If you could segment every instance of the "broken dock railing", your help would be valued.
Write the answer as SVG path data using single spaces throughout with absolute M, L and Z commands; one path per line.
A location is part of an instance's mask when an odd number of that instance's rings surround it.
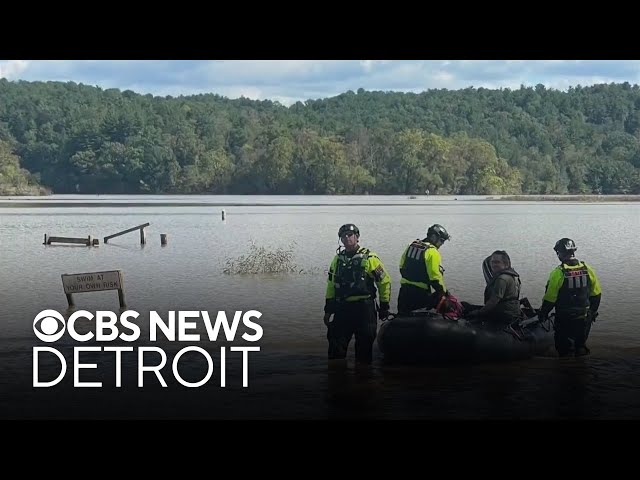
M 104 237 L 104 243 L 107 244 L 108 240 L 118 236 L 122 235 L 139 230 L 140 232 L 140 242 L 142 245 L 146 244 L 146 235 L 145 228 L 149 226 L 151 223 L 146 223 L 141 225 L 134 227 L 128 229 L 109 236 Z

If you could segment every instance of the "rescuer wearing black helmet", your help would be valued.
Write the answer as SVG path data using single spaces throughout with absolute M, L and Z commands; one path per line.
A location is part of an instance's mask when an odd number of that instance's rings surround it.
M 355 356 L 357 362 L 368 364 L 372 362 L 373 344 L 377 334 L 377 324 L 375 300 L 378 286 L 380 301 L 379 318 L 383 319 L 388 316 L 391 284 L 390 278 L 377 254 L 359 245 L 360 230 L 353 224 L 346 224 L 339 227 L 338 236 L 343 245 L 339 246 L 329 268 L 324 311 L 324 322 L 327 327 L 327 338 L 329 343 L 328 360 L 345 359 L 351 338 L 355 335 Z
M 545 289 L 545 293 L 539 314 L 539 318 L 543 321 L 547 319 L 549 313 L 555 306 L 555 346 L 559 356 L 580 356 L 590 354 L 589 350 L 585 345 L 593 322 L 597 316 L 601 298 L 601 289 L 598 277 L 592 267 L 576 259 L 575 254 L 577 247 L 573 240 L 565 237 L 556 242 L 554 249 L 561 264 L 551 271 Z
M 441 265 L 441 257 L 439 249 L 451 237 L 445 228 L 439 224 L 434 224 L 427 229 L 427 235 L 423 240 L 415 239 L 403 252 L 400 262 L 401 282 L 398 299 L 398 314 L 403 315 L 408 314 L 412 311 L 421 308 L 431 309 L 437 306 L 442 296 L 446 295 L 447 291 L 443 277 L 444 270 Z

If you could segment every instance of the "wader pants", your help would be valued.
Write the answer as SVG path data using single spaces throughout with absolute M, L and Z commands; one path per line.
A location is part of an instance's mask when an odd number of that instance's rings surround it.
M 589 350 L 586 346 L 586 341 L 590 332 L 592 320 L 590 314 L 577 316 L 575 315 L 560 314 L 556 313 L 554 324 L 555 325 L 554 332 L 555 348 L 560 356 L 568 356 L 572 355 L 579 356 L 588 354 Z
M 398 297 L 398 315 L 405 315 L 415 310 L 423 308 L 431 309 L 436 307 L 439 299 L 435 294 L 428 290 L 408 284 L 401 284 Z
M 345 359 L 350 341 L 355 334 L 355 355 L 356 361 L 368 364 L 372 364 L 373 346 L 377 333 L 377 318 L 374 299 L 352 302 L 342 302 L 337 304 L 333 319 L 329 324 L 327 332 L 327 338 L 329 343 L 328 354 L 328 359 Z

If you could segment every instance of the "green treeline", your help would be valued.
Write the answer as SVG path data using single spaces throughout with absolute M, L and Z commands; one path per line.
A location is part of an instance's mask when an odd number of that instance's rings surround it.
M 572 88 L 566 93 L 543 87 L 495 90 L 470 88 L 462 90 L 432 90 L 418 94 L 411 93 L 351 91 L 333 98 L 295 103 L 289 108 L 272 101 L 232 100 L 214 94 L 165 98 L 73 83 L 9 81 L 0 81 L 0 194 L 77 193 L 378 194 L 493 194 L 617 194 L 640 193 L 640 87 L 626 83 Z
M 0 139 L 0 195 L 41 195 L 51 193 L 48 189 L 41 187 L 37 178 L 21 167 L 19 158 L 13 152 L 14 148 L 11 143 Z

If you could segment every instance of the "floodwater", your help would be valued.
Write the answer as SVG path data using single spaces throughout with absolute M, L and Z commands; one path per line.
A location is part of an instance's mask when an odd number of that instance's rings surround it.
M 593 203 L 504 201 L 473 197 L 177 196 L 98 196 L 0 198 L 0 366 L 0 418 L 240 418 L 315 419 L 338 418 L 640 418 L 640 328 L 638 324 L 638 264 L 635 254 L 640 223 L 640 204 L 626 202 Z M 398 262 L 404 247 L 434 223 L 442 223 L 454 237 L 441 248 L 447 288 L 461 299 L 480 304 L 484 285 L 480 262 L 495 249 L 506 249 L 523 281 L 523 293 L 535 307 L 541 303 L 547 276 L 558 262 L 552 247 L 557 239 L 567 236 L 577 241 L 579 258 L 593 265 L 604 288 L 600 313 L 588 342 L 593 355 L 575 359 L 559 359 L 553 354 L 507 364 L 438 367 L 386 365 L 376 344 L 371 368 L 355 369 L 352 340 L 346 369 L 328 369 L 326 357 L 326 329 L 322 321 L 326 271 L 338 245 L 337 228 L 348 221 L 359 225 L 362 245 L 378 253 L 392 278 L 392 312 L 395 308 L 399 284 Z M 56 343 L 46 344 L 34 336 L 34 318 L 41 310 L 54 309 L 68 316 L 61 274 L 122 270 L 127 308 L 139 312 L 140 339 L 135 342 L 76 342 L 66 335 Z M 208 341 L 202 316 L 193 319 L 200 342 L 149 341 L 149 311 L 155 311 L 166 320 L 169 310 L 208 311 L 213 322 L 218 312 L 259 311 L 263 337 L 251 344 L 239 336 L 256 332 L 240 324 L 233 342 Z M 203 386 L 191 388 L 178 384 L 171 366 L 177 350 L 195 343 L 210 353 L 214 372 Z M 295 272 L 270 274 L 227 274 L 224 269 L 250 252 L 251 244 L 287 257 Z M 57 385 L 33 388 L 33 347 L 56 347 L 66 359 L 67 372 Z M 74 388 L 74 347 L 130 346 L 134 351 L 121 353 L 122 387 L 116 387 L 116 365 L 114 352 L 82 352 L 82 362 L 98 364 L 78 371 L 81 382 L 102 381 L 102 387 Z M 153 372 L 143 372 L 144 387 L 138 387 L 138 357 L 141 346 L 156 346 L 166 351 L 165 388 Z M 74 294 L 76 309 L 119 311 L 117 292 L 111 291 Z M 193 383 L 203 378 L 208 368 L 202 353 L 186 352 L 180 359 L 178 373 Z M 43 245 L 44 235 L 100 238 L 99 248 L 74 245 Z M 60 371 L 60 361 L 51 353 L 43 351 L 39 366 L 42 381 L 53 380 Z M 103 237 L 148 222 L 145 245 L 141 245 L 138 231 L 103 242 Z M 246 387 L 243 387 L 243 354 L 230 346 L 258 346 L 260 350 L 246 353 Z M 79 332 L 96 331 L 94 322 L 78 322 Z M 157 362 L 160 354 L 151 352 L 145 364 Z M 160 244 L 160 234 L 167 234 L 168 245 Z M 224 363 L 220 347 L 226 346 Z

